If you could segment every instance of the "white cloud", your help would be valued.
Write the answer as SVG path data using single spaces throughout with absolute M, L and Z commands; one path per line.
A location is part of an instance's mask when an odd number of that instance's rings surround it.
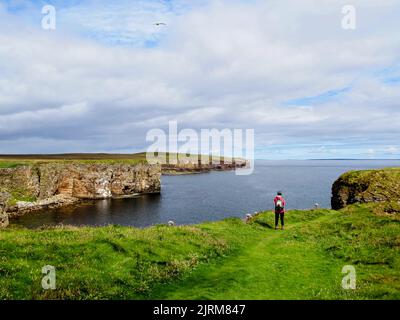
M 48 128 L 56 129 L 59 125 L 70 125 L 73 121 L 83 118 L 88 111 L 88 107 L 86 103 L 76 103 L 78 104 L 66 105 L 56 108 L 49 108 L 32 111 L 24 111 L 7 115 L 3 115 L 0 119 L 0 134 L 3 135 L 13 133 L 18 133 L 22 131 L 26 131 L 33 128 L 37 129 Z
M 398 65 L 399 41 L 399 23 L 394 11 L 400 9 L 397 1 L 353 1 L 358 11 L 358 28 L 354 31 L 344 31 L 341 27 L 341 1 L 320 1 L 304 0 L 299 2 L 233 1 L 218 1 L 206 6 L 201 2 L 187 9 L 182 1 L 173 9 L 161 3 L 116 2 L 103 8 L 92 1 L 80 6 L 61 8 L 57 32 L 50 33 L 33 27 L 23 18 L 0 11 L 0 153 L 23 152 L 34 149 L 23 137 L 39 141 L 37 152 L 50 149 L 54 151 L 100 151 L 125 150 L 144 147 L 146 129 L 166 126 L 169 119 L 177 119 L 183 128 L 234 127 L 255 128 L 259 145 L 284 144 L 337 145 L 356 146 L 370 144 L 372 149 L 383 150 L 383 146 L 392 145 L 400 135 L 399 120 L 400 87 L 388 84 L 375 72 Z M 285 101 L 315 96 L 344 87 L 351 88 L 338 97 L 307 105 L 285 105 Z M 153 25 L 154 21 L 166 21 L 169 25 L 159 34 Z M 152 38 L 160 42 L 153 48 L 142 47 Z M 112 46 L 120 38 L 133 46 Z M 332 152 L 335 146 L 320 151 Z M 43 141 L 49 141 L 47 148 Z
M 400 155 L 400 147 L 390 146 L 391 147 L 387 147 L 385 150 L 386 153 L 394 155 Z

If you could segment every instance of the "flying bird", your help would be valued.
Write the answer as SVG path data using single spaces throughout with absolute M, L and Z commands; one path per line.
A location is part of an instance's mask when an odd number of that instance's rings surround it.
M 154 23 L 155 26 L 160 26 L 164 25 L 165 27 L 166 24 L 162 22 L 157 22 L 159 23 Z

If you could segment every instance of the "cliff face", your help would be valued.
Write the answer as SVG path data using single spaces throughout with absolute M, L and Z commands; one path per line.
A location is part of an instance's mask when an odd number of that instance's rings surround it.
M 90 164 L 68 163 L 45 163 L 28 166 L 23 166 L 14 168 L 0 169 L 0 189 L 9 192 L 15 200 L 12 210 L 25 209 L 36 209 L 28 202 L 34 202 L 38 205 L 49 205 L 60 202 L 68 202 L 72 199 L 100 199 L 118 197 L 127 197 L 142 193 L 155 193 L 160 192 L 160 185 L 161 170 L 160 166 L 156 166 L 141 164 L 136 165 L 122 164 Z M 31 200 L 19 201 L 25 199 Z
M 210 162 L 209 164 L 189 163 L 168 164 L 162 165 L 162 170 L 163 174 L 170 175 L 187 174 L 200 173 L 204 173 L 212 171 L 225 171 L 234 170 L 238 168 L 245 168 L 247 164 L 246 160 L 235 159 L 235 162 L 225 163 L 222 161 L 215 163 Z
M 43 199 L 58 194 L 66 195 L 82 199 L 101 199 L 115 197 L 131 196 L 138 193 L 154 193 L 160 191 L 160 182 L 161 170 L 158 166 L 142 165 L 144 164 L 136 165 L 114 164 L 113 165 L 101 164 L 86 165 L 78 164 L 63 165 L 57 164 L 48 164 L 39 166 L 38 170 L 38 180 L 37 191 L 38 199 Z
M 7 227 L 9 223 L 8 216 L 6 212 L 7 208 L 7 203 L 9 199 L 10 195 L 7 193 L 1 192 L 0 195 L 0 228 Z
M 24 167 L 10 168 L 4 168 L 0 169 L 0 190 L 7 191 L 13 194 L 22 194 L 22 193 L 27 195 L 38 196 L 39 176 L 37 169 L 32 166 L 22 166 Z
M 332 193 L 331 204 L 333 209 L 337 210 L 354 203 L 381 202 L 400 202 L 400 168 L 394 168 L 392 169 L 371 170 L 357 171 L 352 171 L 344 174 L 336 180 L 332 187 Z

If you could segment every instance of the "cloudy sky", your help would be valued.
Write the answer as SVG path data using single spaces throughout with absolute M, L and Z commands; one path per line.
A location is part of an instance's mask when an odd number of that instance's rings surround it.
M 67 1 L 15 0 L 0 0 L 0 153 L 121 152 L 135 152 L 147 149 L 146 134 L 152 128 L 167 128 L 169 120 L 177 120 L 180 128 L 255 129 L 256 158 L 285 159 L 334 158 L 400 158 L 400 1 L 396 0 L 215 0 L 141 0 L 135 1 L 71 0 Z M 56 7 L 56 30 L 43 30 L 42 25 L 42 8 L 46 3 Z M 352 4 L 356 10 L 356 30 L 342 29 L 343 5 Z M 156 21 L 167 25 L 155 26 Z

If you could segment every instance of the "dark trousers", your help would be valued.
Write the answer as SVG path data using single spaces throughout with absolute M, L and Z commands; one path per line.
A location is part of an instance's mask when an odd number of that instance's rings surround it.
M 279 217 L 281 221 L 281 225 L 284 226 L 284 213 L 275 212 L 275 226 L 277 227 L 279 223 Z

